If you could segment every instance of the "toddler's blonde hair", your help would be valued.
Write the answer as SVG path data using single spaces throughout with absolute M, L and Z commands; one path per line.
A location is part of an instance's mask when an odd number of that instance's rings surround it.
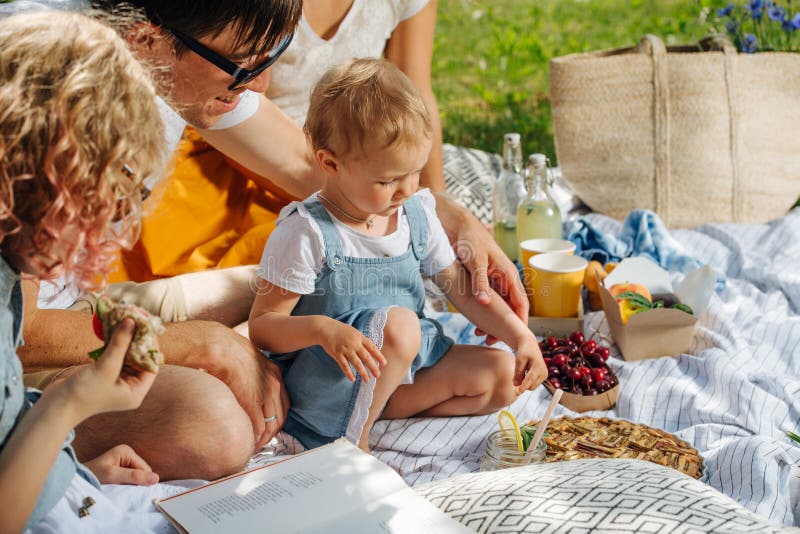
M 156 94 L 148 71 L 135 59 L 122 39 L 107 25 L 82 15 L 55 10 L 16 15 L 0 21 L 0 245 L 5 250 L 13 240 L 13 253 L 33 261 L 45 278 L 60 270 L 83 288 L 93 288 L 102 282 L 120 246 L 130 246 L 138 236 L 142 197 L 142 178 L 157 174 L 164 162 L 164 138 L 162 122 L 155 103 Z
M 398 68 L 386 60 L 365 58 L 351 60 L 328 70 L 319 81 L 312 92 L 304 130 L 314 151 L 326 148 L 341 158 L 357 150 L 362 156 L 368 147 L 385 148 L 397 143 L 415 145 L 432 137 L 433 131 L 429 113 L 413 82 Z

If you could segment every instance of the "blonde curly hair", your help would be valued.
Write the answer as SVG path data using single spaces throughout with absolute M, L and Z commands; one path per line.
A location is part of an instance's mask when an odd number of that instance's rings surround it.
M 85 290 L 101 286 L 120 246 L 130 247 L 139 235 L 143 178 L 157 174 L 164 162 L 163 125 L 155 103 L 155 93 L 149 71 L 136 61 L 123 40 L 104 23 L 75 13 L 50 11 L 16 15 L 0 21 L 0 247 L 5 255 L 20 257 L 44 279 L 64 274 Z

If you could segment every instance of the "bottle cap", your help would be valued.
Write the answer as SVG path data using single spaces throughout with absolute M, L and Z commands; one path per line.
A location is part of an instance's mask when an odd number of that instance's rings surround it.
M 507 133 L 504 135 L 504 139 L 505 143 L 509 143 L 513 144 L 518 145 L 521 143 L 521 138 L 519 133 Z
M 546 155 L 539 153 L 534 153 L 529 156 L 529 162 L 535 167 L 543 167 L 547 165 L 547 159 Z

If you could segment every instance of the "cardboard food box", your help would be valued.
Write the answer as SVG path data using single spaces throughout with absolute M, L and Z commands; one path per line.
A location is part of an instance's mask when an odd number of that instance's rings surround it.
M 575 331 L 583 331 L 584 321 L 583 301 L 580 299 L 578 307 L 578 313 L 577 317 L 560 318 L 529 316 L 528 321 L 529 329 L 536 335 L 541 337 L 554 336 L 560 338 L 565 338 Z
M 704 266 L 688 273 L 677 288 L 673 288 L 669 274 L 652 261 L 643 257 L 625 258 L 599 285 L 603 308 L 614 340 L 622 353 L 624 359 L 630 361 L 687 353 L 691 346 L 696 324 L 708 306 L 716 280 L 716 275 L 710 267 Z M 679 309 L 657 308 L 638 313 L 629 318 L 627 324 L 623 324 L 619 306 L 607 289 L 617 283 L 637 283 L 647 288 L 655 301 L 664 296 L 672 296 L 679 302 L 689 305 L 693 311 L 693 316 Z

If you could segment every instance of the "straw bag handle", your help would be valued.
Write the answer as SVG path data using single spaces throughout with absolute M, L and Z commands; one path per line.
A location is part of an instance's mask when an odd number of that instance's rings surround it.
M 649 33 L 637 44 L 636 51 L 650 56 L 653 64 L 654 109 L 654 138 L 656 195 L 655 202 L 656 211 L 661 214 L 666 224 L 670 224 L 671 196 L 671 175 L 669 138 L 670 128 L 670 101 L 667 56 L 668 50 L 660 38 Z M 741 202 L 739 159 L 738 105 L 736 100 L 735 81 L 735 71 L 737 52 L 734 46 L 725 36 L 702 40 L 701 46 L 707 49 L 720 50 L 724 53 L 725 80 L 728 100 L 729 118 L 730 154 L 732 173 L 732 197 L 733 219 L 736 223 L 740 220 Z

